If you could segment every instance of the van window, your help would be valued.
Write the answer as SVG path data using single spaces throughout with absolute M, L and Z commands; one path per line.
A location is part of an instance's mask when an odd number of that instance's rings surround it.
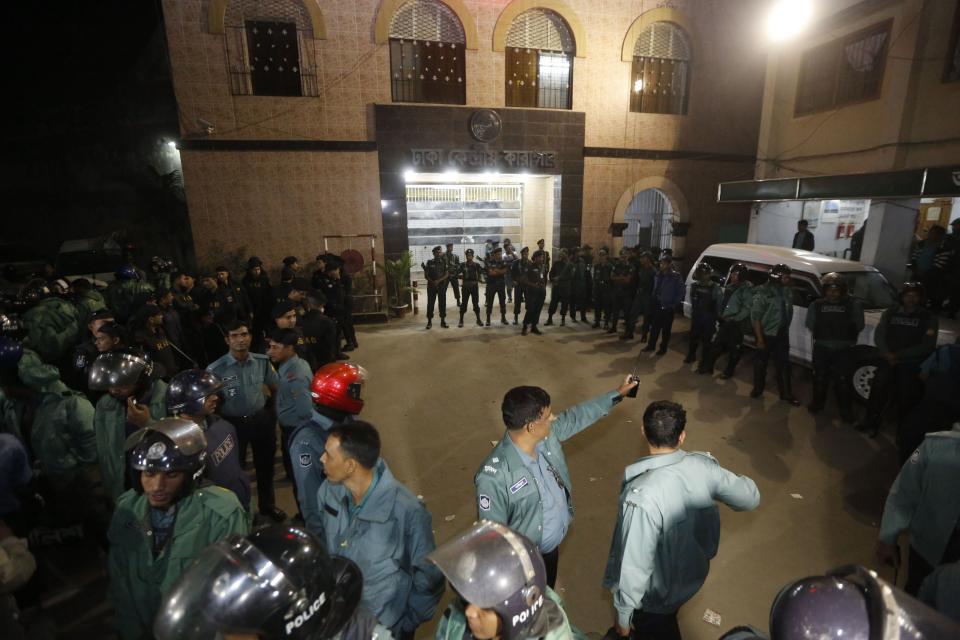
M 896 291 L 889 283 L 882 274 L 875 272 L 845 272 L 841 274 L 847 280 L 849 293 L 861 302 L 865 310 L 872 310 L 885 309 L 895 305 L 898 299 L 898 295 Z
M 768 279 L 768 271 L 758 271 L 754 269 L 748 269 L 747 278 L 754 286 L 758 286 L 762 285 L 766 283 Z
M 820 294 L 811 281 L 812 277 L 808 274 L 795 271 L 791 279 L 791 283 L 793 298 L 793 305 L 807 308 L 812 301 L 820 297 Z
M 705 262 L 711 266 L 715 272 L 713 278 L 714 281 L 721 284 L 725 283 L 729 269 L 735 262 L 733 259 L 707 255 L 704 255 L 700 262 Z

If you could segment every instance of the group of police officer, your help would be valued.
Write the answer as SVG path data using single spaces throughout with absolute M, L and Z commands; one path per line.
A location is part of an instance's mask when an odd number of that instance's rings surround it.
M 115 324 L 98 309 L 84 326 L 94 333 L 96 353 L 82 363 L 89 398 L 61 381 L 63 369 L 74 374 L 79 362 L 65 345 L 82 329 L 28 321 L 25 340 L 0 339 L 4 429 L 16 435 L 6 449 L 30 446 L 45 477 L 42 492 L 56 504 L 72 506 L 94 535 L 104 532 L 110 560 L 110 592 L 121 637 L 409 637 L 437 611 L 445 576 L 457 594 L 438 625 L 437 638 L 568 638 L 576 635 L 554 590 L 561 544 L 573 520 L 569 473 L 560 443 L 598 421 L 633 392 L 637 381 L 629 377 L 618 389 L 553 416 L 549 395 L 537 387 L 512 388 L 503 398 L 504 437 L 480 466 L 475 479 L 479 523 L 450 543 L 436 549 L 428 511 L 394 476 L 381 456 L 378 429 L 358 419 L 366 373 L 361 367 L 333 361 L 312 367 L 289 303 L 309 301 L 311 291 L 284 272 L 288 294 L 270 324 L 239 314 L 218 324 L 225 353 L 208 364 L 165 375 L 158 359 L 101 329 Z M 680 405 L 654 402 L 644 414 L 643 434 L 652 454 L 628 468 L 604 584 L 615 594 L 614 636 L 679 638 L 676 611 L 702 584 L 718 533 L 714 499 L 738 509 L 754 509 L 760 500 L 755 483 L 721 468 L 709 455 L 682 451 L 686 420 Z M 768 357 L 773 354 L 781 398 L 795 404 L 789 377 L 790 269 L 777 264 L 764 285 L 751 289 L 745 265 L 733 265 L 721 290 L 708 266 L 699 266 L 691 296 L 693 318 L 689 362 L 701 348 L 700 372 L 710 372 L 721 352 L 730 352 L 725 375 L 732 375 L 747 332 L 757 339 L 754 395 L 762 393 Z M 771 625 L 784 638 L 801 637 L 825 608 L 843 611 L 820 619 L 821 628 L 867 630 L 909 623 L 947 630 L 946 623 L 894 591 L 883 616 L 860 614 L 876 608 L 877 591 L 890 589 L 872 572 L 852 570 L 795 583 L 777 598 Z M 669 254 L 661 255 L 655 271 L 650 256 L 628 250 L 612 263 L 602 249 L 592 271 L 592 299 L 602 301 L 597 316 L 615 331 L 621 313 L 627 337 L 641 316 L 649 350 L 665 351 L 683 284 Z M 910 514 L 932 508 L 946 525 L 960 514 L 955 495 L 930 505 L 913 487 L 932 485 L 924 473 L 948 474 L 953 458 L 943 452 L 960 439 L 940 436 L 926 440 L 890 496 L 882 540 L 889 546 L 903 529 L 911 529 L 911 569 L 926 561 L 930 574 L 957 551 L 956 536 L 922 526 Z M 815 336 L 816 381 L 811 410 L 822 410 L 830 380 L 841 380 L 846 353 L 863 324 L 862 312 L 838 275 L 824 277 L 825 297 L 812 305 L 807 324 Z M 877 380 L 901 389 L 918 371 L 937 321 L 924 314 L 917 286 L 905 287 L 899 306 L 885 313 L 877 339 L 886 363 Z M 273 464 L 279 425 L 285 466 L 293 481 L 301 524 L 252 529 L 250 483 L 243 466 L 248 445 L 253 448 L 258 510 L 265 520 L 286 521 L 273 496 Z M 536 330 L 549 273 L 577 274 L 581 256 L 551 258 L 541 247 L 530 260 L 520 293 L 528 305 L 523 329 Z M 648 519 L 667 505 L 691 516 L 666 536 Z M 495 248 L 482 267 L 485 277 L 505 275 Z M 624 291 L 649 278 L 649 297 L 638 302 Z M 480 274 L 470 253 L 456 271 Z M 584 311 L 571 285 L 567 309 Z M 642 278 L 633 272 L 632 253 L 645 271 Z M 557 300 L 563 324 L 565 288 Z M 127 318 L 149 303 L 127 306 Z M 267 352 L 258 354 L 252 344 L 260 338 Z M 17 522 L 17 508 L 1 516 Z

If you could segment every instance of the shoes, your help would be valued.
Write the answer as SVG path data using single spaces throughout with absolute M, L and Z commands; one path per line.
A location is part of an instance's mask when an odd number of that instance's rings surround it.
M 483 327 L 484 325 L 484 324 L 478 317 L 477 322 L 477 326 L 479 327 Z
M 606 328 L 606 333 L 609 334 L 615 334 L 616 332 L 616 328 L 614 327 L 608 327 L 610 328 Z
M 445 319 L 441 319 L 441 327 L 444 328 L 449 328 L 449 327 L 445 321 Z
M 359 348 L 359 345 L 357 341 L 355 340 L 354 339 L 351 343 L 351 344 L 354 349 Z
M 527 335 L 528 331 L 528 328 L 526 324 L 525 323 L 522 327 L 521 335 Z
M 651 352 L 655 351 L 655 346 L 653 345 L 648 345 L 648 346 L 642 349 L 641 352 Z
M 276 507 L 274 507 L 265 511 L 260 511 L 259 514 L 274 521 L 278 523 L 283 522 L 287 519 L 287 514 L 282 510 Z
M 546 321 L 544 326 L 552 326 L 553 324 L 552 317 L 551 317 Z
M 425 328 L 427 329 L 431 329 L 432 327 L 432 321 L 428 320 L 428 322 Z
M 458 328 L 462 328 L 464 326 L 463 319 L 461 318 L 458 323 Z
M 518 324 L 518 316 L 516 315 L 515 314 L 514 319 L 512 324 L 515 326 Z
M 578 321 L 576 317 L 572 315 L 571 318 L 570 317 L 572 323 L 578 323 Z
M 342 350 L 344 352 L 349 352 L 353 351 L 356 347 L 351 343 L 349 343 L 343 347 Z
M 800 406 L 802 402 L 791 395 L 781 395 L 780 398 L 783 401 L 793 406 Z
M 501 315 L 501 323 L 506 326 L 509 326 L 510 323 L 505 315 Z
M 535 325 L 531 327 L 530 332 L 536 335 L 542 335 L 542 333 Z
M 750 393 L 750 397 L 755 399 L 760 397 L 763 393 L 763 389 L 753 388 Z
M 490 325 L 490 320 L 488 319 L 485 324 L 485 326 L 489 327 Z
M 565 320 L 566 320 L 564 316 L 561 316 L 560 322 L 560 326 L 565 326 Z

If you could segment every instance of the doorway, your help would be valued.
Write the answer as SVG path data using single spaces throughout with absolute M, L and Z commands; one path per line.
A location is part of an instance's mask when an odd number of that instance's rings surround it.
M 673 231 L 674 212 L 670 201 L 662 191 L 654 188 L 650 188 L 637 193 L 630 202 L 624 214 L 624 221 L 628 224 L 623 234 L 623 246 L 628 247 L 640 246 L 645 248 L 656 247 L 662 249 L 673 249 Z

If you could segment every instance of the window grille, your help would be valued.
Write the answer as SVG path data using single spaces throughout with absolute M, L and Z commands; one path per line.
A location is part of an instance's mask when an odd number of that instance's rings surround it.
M 801 60 L 795 108 L 795 115 L 802 115 L 857 102 L 878 98 L 880 94 L 891 30 L 892 19 L 806 51 Z
M 232 94 L 240 95 L 317 96 L 319 92 L 315 62 L 312 25 L 309 16 L 301 3 L 295 0 L 232 0 L 228 4 L 225 16 L 225 49 Z
M 393 102 L 421 102 L 451 104 L 466 104 L 465 37 L 463 27 L 455 13 L 443 3 L 435 0 L 414 0 L 401 6 L 392 18 L 390 31 L 391 84 Z
M 645 113 L 686 114 L 689 96 L 690 46 L 688 38 L 681 28 L 669 22 L 656 22 L 642 31 L 635 44 L 630 87 L 631 111 Z
M 532 9 L 517 16 L 511 25 L 506 39 L 505 74 L 506 106 L 570 109 L 572 105 L 573 56 L 575 52 L 575 43 L 568 25 L 557 13 L 543 9 Z

